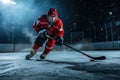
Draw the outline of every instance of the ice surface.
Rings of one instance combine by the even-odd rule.
[[[30,60],[24,60],[25,55],[29,53],[28,52],[20,53],[1,53],[0,56],[0,80],[102,80],[100,79],[107,80],[120,80],[120,51],[83,51],[92,56],[106,56],[107,58],[106,60],[91,62],[88,60],[90,59],[77,52],[71,51],[56,51],[49,53],[45,60],[38,60],[40,61],[36,60],[39,59],[39,55],[43,52],[39,52]]]

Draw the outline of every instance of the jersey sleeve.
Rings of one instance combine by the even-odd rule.
[[[64,36],[64,32],[63,25],[63,24],[59,26],[61,27],[59,27],[57,35],[63,37]]]

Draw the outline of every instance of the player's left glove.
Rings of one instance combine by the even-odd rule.
[[[63,40],[64,41],[63,37],[58,37],[56,40],[56,44],[60,46],[64,45],[63,44]]]

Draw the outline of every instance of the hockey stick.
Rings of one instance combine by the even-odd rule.
[[[70,48],[84,55],[85,56],[86,56],[94,60],[103,60],[107,58],[105,56],[93,57],[77,49],[76,49],[65,43],[62,44],[65,45],[65,46]]]
[[[65,43],[63,43],[63,45],[72,49],[84,55],[85,56],[89,57],[90,58],[93,60],[103,60],[107,58],[104,56],[94,57],[87,54],[77,49],[76,49],[69,45]],[[53,38],[48,35],[46,35],[48,38],[53,39],[55,38]]]

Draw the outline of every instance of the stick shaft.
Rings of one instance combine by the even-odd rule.
[[[64,45],[80,53],[90,58],[92,58],[92,57],[85,53],[77,49],[76,49],[65,43],[62,44]]]

